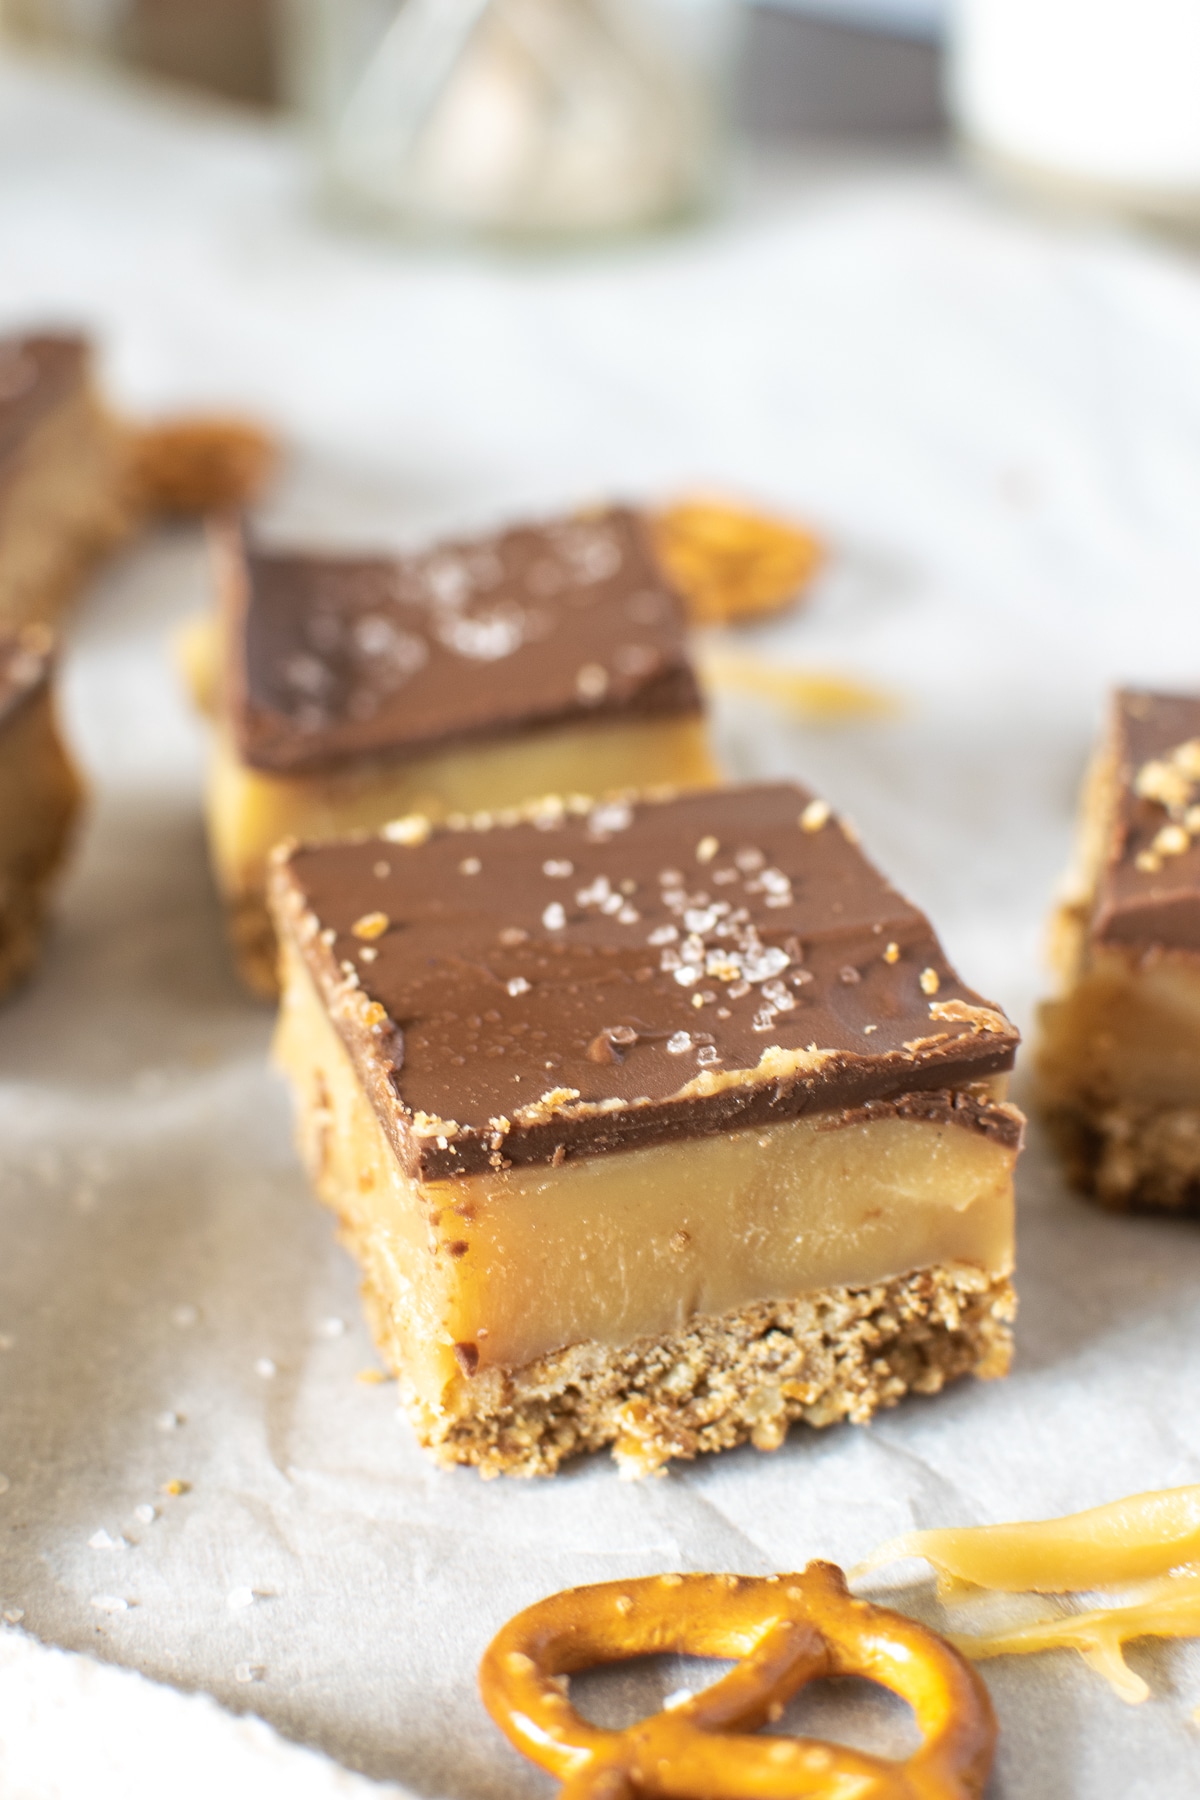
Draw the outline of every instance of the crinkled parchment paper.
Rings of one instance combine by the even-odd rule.
[[[723,704],[718,725],[729,768],[743,775],[803,774],[856,819],[873,854],[933,915],[964,974],[1028,1025],[1039,988],[1041,922],[1068,845],[1075,786],[1110,681],[1194,682],[1200,670],[1200,279],[1170,251],[1010,214],[940,164],[803,160],[759,169],[728,218],[696,234],[553,262],[406,251],[340,234],[307,216],[300,161],[289,144],[247,125],[12,67],[0,73],[0,320],[83,319],[103,337],[110,380],[129,406],[238,403],[275,421],[297,448],[270,523],[290,535],[377,543],[613,492],[637,496],[714,483],[812,516],[836,545],[810,610],[745,638],[764,653],[887,684],[906,704],[899,719],[818,730],[750,701]],[[562,1584],[675,1568],[775,1571],[820,1555],[850,1563],[906,1527],[1056,1513],[1144,1487],[1200,1480],[1200,1232],[1193,1226],[1104,1218],[1064,1192],[1035,1132],[1020,1173],[1019,1358],[1011,1380],[905,1404],[869,1428],[798,1434],[775,1456],[740,1450],[638,1486],[599,1457],[548,1483],[492,1482],[431,1467],[397,1419],[392,1388],[357,1379],[374,1365],[349,1263],[297,1170],[283,1088],[266,1063],[270,1018],[234,985],[205,864],[199,797],[204,745],[168,662],[169,631],[205,594],[199,536],[183,528],[148,540],[98,583],[76,620],[65,675],[65,713],[94,801],[42,976],[0,1014],[0,1611],[23,1616],[0,1647],[0,1736],[18,1749],[18,1683],[64,1679],[23,1635],[209,1695],[352,1768],[434,1800],[509,1800],[553,1791],[498,1738],[475,1695],[475,1666],[490,1635],[514,1610]],[[987,1667],[1004,1730],[994,1793],[1009,1800],[1157,1800],[1196,1792],[1200,1647],[1135,1648],[1155,1698],[1131,1710],[1067,1655]],[[181,1767],[233,1770],[219,1726],[169,1723],[155,1694],[128,1735]],[[679,1686],[679,1669],[594,1684],[606,1717]],[[872,1744],[893,1743],[900,1721],[879,1701],[857,1715]],[[214,1774],[230,1794],[255,1791],[251,1749],[240,1774]],[[836,1724],[845,1704],[828,1695],[807,1717]]]

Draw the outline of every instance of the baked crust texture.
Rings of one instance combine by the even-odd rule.
[[[1072,1185],[1111,1211],[1167,1213],[1200,1219],[1200,1109],[1192,1107],[1138,1106],[1129,1103],[1091,1104],[1084,1096],[1074,1104],[1047,1107],[1045,1117]]]
[[[749,1443],[764,1451],[779,1448],[793,1422],[820,1427],[846,1420],[862,1425],[910,1393],[933,1394],[958,1376],[1001,1377],[1010,1368],[1015,1297],[1009,1279],[963,1264],[943,1265],[863,1288],[831,1288],[796,1299],[757,1303],[719,1317],[695,1317],[676,1332],[615,1348],[595,1342],[576,1344],[513,1372],[490,1370],[463,1378],[441,1410],[422,1403],[407,1386],[399,1363],[384,1286],[373,1277],[370,1242],[364,1237],[350,1243],[366,1269],[364,1296],[380,1350],[399,1375],[402,1404],[422,1445],[444,1465],[472,1464],[484,1475],[550,1475],[574,1455],[610,1446],[623,1475],[635,1477],[662,1472],[668,1462]]]
[[[252,993],[271,1002],[277,1001],[279,994],[278,960],[279,950],[275,929],[263,897],[255,892],[224,896],[226,930],[239,976]]]
[[[34,626],[13,637],[0,633],[0,995],[15,985],[37,964],[51,891],[67,851],[83,798],[83,786],[59,735],[49,683],[53,652],[49,635]]]

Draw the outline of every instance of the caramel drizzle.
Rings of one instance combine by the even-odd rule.
[[[1115,1589],[1113,1603],[984,1634],[951,1634],[950,1641],[972,1661],[1065,1648],[1076,1650],[1129,1704],[1144,1702],[1151,1690],[1126,1664],[1122,1646],[1140,1637],[1178,1638],[1200,1635],[1200,1484],[1134,1495],[1081,1513],[1044,1521],[909,1533],[889,1541],[851,1573],[857,1579],[902,1558],[921,1557],[937,1569],[943,1593],[965,1586],[996,1592],[1062,1594]]]

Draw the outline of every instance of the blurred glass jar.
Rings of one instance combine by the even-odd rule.
[[[992,166],[1041,191],[1167,222],[1200,223],[1200,0],[954,0],[951,16],[950,100],[967,142]]]
[[[341,207],[411,231],[535,240],[627,232],[670,221],[702,208],[715,193],[725,141],[729,80],[736,47],[737,0],[285,0],[286,70],[292,98],[320,130],[328,191]]]

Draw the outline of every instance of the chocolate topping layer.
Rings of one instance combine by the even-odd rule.
[[[228,685],[234,731],[241,755],[251,766],[282,773],[313,772],[355,757],[418,755],[445,744],[580,720],[699,712],[702,703],[687,653],[684,608],[661,574],[638,516],[617,509],[438,547],[421,556],[385,558],[270,553],[232,544]]]
[[[84,384],[88,376],[89,350],[85,339],[76,335],[39,335],[0,337],[0,467],[20,450],[29,433],[43,417]]]
[[[1103,944],[1200,952],[1200,697],[1122,690],[1114,698],[1115,801],[1106,860],[1098,877],[1091,924],[1092,940]]]
[[[48,628],[39,624],[30,624],[16,631],[0,631],[0,728],[7,724],[26,702],[46,686],[53,663],[54,639]]]
[[[642,803],[606,802],[574,812],[547,801],[525,822],[430,832],[424,821],[402,821],[391,831],[407,843],[375,839],[281,853],[272,880],[279,931],[298,945],[404,1165],[427,1177],[596,1152],[956,1088],[1012,1066],[1017,1032],[957,979],[925,917],[898,894],[862,855],[850,830],[801,787],[781,785],[728,789]]]

